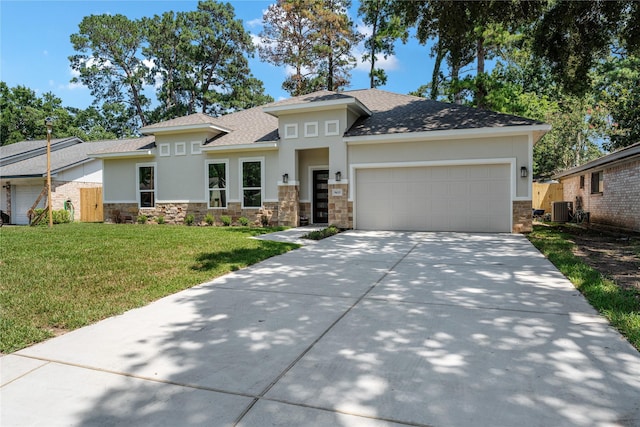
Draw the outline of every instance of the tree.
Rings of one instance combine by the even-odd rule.
[[[370,63],[370,87],[374,88],[387,83],[387,76],[384,70],[376,67],[376,63],[380,54],[386,59],[395,53],[395,43],[397,39],[401,39],[406,42],[408,35],[406,28],[401,22],[399,17],[393,13],[392,3],[385,0],[362,0],[357,14],[362,17],[363,23],[371,28],[371,34],[365,41],[364,45],[367,50],[362,59]]]
[[[616,38],[621,36],[626,49],[631,52],[640,50],[640,25],[637,20],[640,16],[640,6],[635,0],[613,1],[598,0],[581,2],[563,0],[558,0],[546,11],[535,27],[534,36],[534,51],[537,56],[545,59],[551,68],[555,79],[562,84],[563,90],[575,94],[583,94],[591,88],[590,72],[600,59],[606,58]]]
[[[336,91],[348,86],[350,81],[350,70],[356,66],[357,61],[352,52],[353,48],[362,40],[362,36],[354,30],[353,22],[348,18],[347,11],[350,5],[350,0],[322,0],[321,5],[315,17],[315,22],[318,29],[318,43],[315,47],[321,60],[321,74],[325,81],[323,85],[327,90]]]
[[[601,108],[607,113],[598,115],[600,125],[609,139],[603,145],[608,150],[618,149],[640,141],[640,56],[629,55],[621,56],[611,56],[607,61],[600,63],[592,73],[594,82],[595,96]]]
[[[271,4],[263,16],[263,30],[260,34],[262,44],[259,49],[260,59],[278,66],[290,66],[293,70],[283,84],[283,88],[295,96],[322,89],[331,90],[340,90],[349,84],[349,71],[356,66],[356,60],[351,51],[361,38],[355,32],[346,12],[349,2],[345,0],[279,0],[276,4]]]
[[[69,57],[72,69],[80,73],[79,77],[73,79],[72,82],[80,82],[89,88],[94,98],[94,105],[101,102],[124,103],[128,105],[140,124],[147,125],[145,110],[151,102],[143,93],[143,85],[149,75],[149,69],[143,62],[141,55],[143,32],[138,22],[132,21],[120,14],[114,15],[104,14],[85,17],[79,25],[79,32],[70,36],[73,48],[80,53]]]
[[[296,96],[315,91],[319,88],[316,65],[319,59],[315,47],[318,37],[314,19],[314,12],[317,8],[317,0],[300,0],[294,1],[278,0],[276,4],[271,4],[263,16],[263,30],[260,34],[262,44],[259,48],[259,55],[262,60],[277,66],[289,66],[293,68],[293,72],[289,74],[283,84],[283,88],[289,92],[292,96]]]

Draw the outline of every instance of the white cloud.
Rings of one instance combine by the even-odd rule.
[[[64,85],[60,85],[59,88],[62,89],[66,89],[71,90],[87,88],[80,82],[75,83],[69,82],[66,86]],[[70,67],[69,69],[71,78],[79,78],[80,76],[80,72]]]
[[[263,26],[262,25],[262,18],[260,17],[261,18],[256,18],[245,22],[247,27],[254,28]],[[264,13],[266,11],[263,11],[263,15]]]

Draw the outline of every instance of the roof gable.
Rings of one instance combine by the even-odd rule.
[[[616,162],[622,161],[637,157],[640,158],[640,141],[631,145],[618,150],[577,167],[571,168],[555,175],[554,178],[560,178],[564,177],[592,169],[600,168]]]
[[[81,142],[51,151],[51,172],[55,173],[60,171],[92,160],[88,154],[97,149],[105,149],[115,145],[122,141],[98,141],[94,142]],[[0,170],[0,176],[3,178],[38,177],[47,175],[47,165],[46,146],[44,152],[3,166]]]
[[[169,120],[146,126],[140,129],[141,134],[154,134],[171,132],[171,133],[188,131],[191,130],[209,130],[219,132],[229,132],[230,130],[221,125],[219,118],[212,117],[202,113],[196,113]]]

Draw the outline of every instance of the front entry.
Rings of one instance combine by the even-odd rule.
[[[328,182],[329,174],[328,170],[313,170],[313,223],[317,224],[321,223],[324,224],[328,223]]]

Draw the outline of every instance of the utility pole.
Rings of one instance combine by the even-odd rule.
[[[52,205],[51,182],[51,138],[53,122],[53,118],[47,117],[45,120],[45,124],[47,128],[47,189],[48,197],[47,195],[48,212],[49,228],[52,228],[53,224],[52,213]]]

